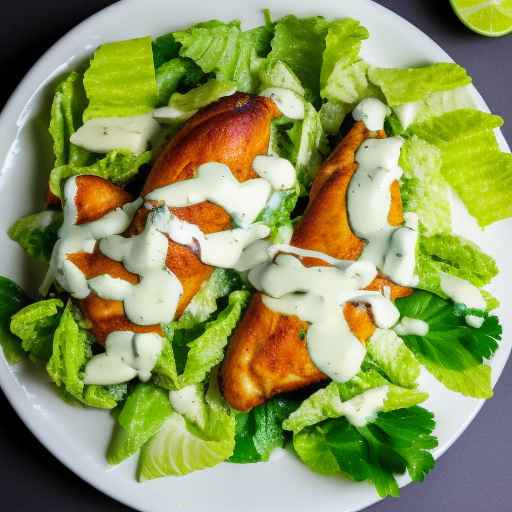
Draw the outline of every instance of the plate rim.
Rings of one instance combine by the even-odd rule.
[[[8,118],[19,120],[32,99],[42,87],[46,87],[50,78],[55,71],[45,72],[48,67],[47,62],[65,46],[68,41],[87,26],[93,27],[96,20],[106,15],[111,11],[122,10],[125,5],[139,1],[137,0],[120,0],[105,7],[89,16],[65,33],[42,54],[29,69],[12,92],[0,112],[0,127],[2,127]],[[0,371],[0,385],[9,403],[24,424],[41,444],[63,465],[82,480],[107,496],[133,509],[148,512],[152,512],[151,507],[136,506],[117,489],[110,489],[103,485],[100,477],[87,475],[83,467],[76,463],[59,443],[55,443],[38,428],[36,416],[30,407],[16,402],[17,380],[15,384],[8,381],[11,372]],[[401,24],[406,25],[431,46],[448,62],[455,62],[451,56],[433,39],[414,24],[391,9],[372,0],[363,0],[363,2],[398,19]],[[458,427],[451,437],[436,452],[434,456],[437,461],[464,432],[480,412],[486,400],[480,399],[474,409]],[[505,366],[511,357],[512,343],[505,349],[504,362],[501,368],[493,368],[494,383],[493,388],[497,385]],[[4,164],[15,138],[0,143],[0,164]],[[489,106],[473,84],[471,87],[479,108],[490,113]],[[345,511],[347,512],[357,512],[382,500],[377,496]],[[500,129],[496,133],[500,147],[505,151],[510,152],[510,147]],[[34,78],[44,73],[45,77],[42,81],[32,84]],[[408,477],[405,482],[400,482],[400,489],[406,486],[412,481]],[[60,66],[67,66],[68,61],[64,61]],[[362,0],[350,0],[359,4]],[[102,39],[98,44],[108,41]],[[74,60],[74,55],[68,60]],[[267,2],[272,5],[272,0]]]

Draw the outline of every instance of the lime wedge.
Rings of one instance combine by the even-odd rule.
[[[452,6],[459,19],[469,28],[475,32],[487,36],[496,37],[508,34],[512,32],[512,0],[450,0]]]

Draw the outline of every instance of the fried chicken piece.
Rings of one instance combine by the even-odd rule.
[[[223,365],[221,375],[224,396],[234,409],[246,411],[279,393],[295,390],[326,379],[325,375],[314,365],[309,356],[305,340],[308,324],[295,316],[285,316],[268,309],[264,304],[260,294],[256,293],[232,338]],[[291,245],[306,249],[319,251],[339,259],[357,260],[365,244],[351,231],[346,204],[346,194],[351,179],[357,168],[355,153],[364,140],[370,137],[385,137],[384,132],[369,132],[362,122],[357,122],[318,172],[312,187],[308,207],[292,238]],[[361,342],[365,342],[373,333],[375,328],[370,311],[364,306],[347,303],[342,310],[351,329]],[[396,226],[403,222],[403,213],[398,182],[394,182],[391,187],[391,206],[388,218],[389,223]],[[385,286],[389,287],[392,299],[411,294],[411,289],[397,285],[383,276],[378,276],[367,289],[382,290]],[[324,261],[313,258],[302,258],[303,263],[307,266],[327,265]]]
[[[266,154],[269,142],[271,121],[280,114],[274,102],[268,98],[238,93],[222,99],[199,112],[188,121],[168,144],[154,165],[145,184],[142,194],[144,196],[154,189],[193,177],[198,165],[212,161],[226,164],[238,180],[242,182],[257,176],[252,168],[252,162],[257,155]],[[213,271],[213,267],[206,265],[187,247],[169,241],[166,265],[179,279],[184,289],[175,314],[180,315],[203,283]],[[103,342],[110,332],[122,329],[136,332],[159,331],[159,326],[138,326],[126,320],[122,302],[103,299],[92,293],[81,304],[82,311],[92,324],[92,329],[99,342]],[[196,225],[206,234],[231,228],[231,218],[224,209],[210,202],[204,202],[199,204],[170,210],[178,217]],[[108,211],[103,208],[100,216],[99,202],[111,205],[111,210],[130,200],[121,189],[110,184],[114,189],[111,196],[101,194],[85,182],[81,183],[77,206],[80,219],[95,220]],[[78,254],[67,256],[90,278],[103,273],[132,281],[138,277],[126,271],[120,263],[110,260],[98,252],[91,255]],[[143,206],[138,211],[125,235],[135,235],[143,230],[148,212]]]

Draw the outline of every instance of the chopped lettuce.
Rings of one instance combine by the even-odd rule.
[[[298,433],[307,427],[321,422],[329,418],[338,418],[343,415],[339,408],[341,401],[346,401],[370,389],[388,385],[388,392],[383,407],[383,411],[389,411],[413,406],[424,401],[428,398],[428,394],[412,389],[408,389],[392,384],[377,371],[373,370],[361,371],[351,380],[343,384],[332,382],[324,388],[317,391],[303,401],[299,408],[290,415],[283,423],[283,428]]]
[[[437,63],[427,66],[403,69],[399,68],[385,68],[371,67],[368,72],[368,77],[372,83],[380,87],[387,101],[388,105],[395,106],[424,99],[431,94],[440,91],[445,91],[471,83],[471,78],[461,66],[453,63]]]
[[[320,84],[320,74],[322,63],[322,56],[325,46],[325,39],[329,23],[322,17],[299,18],[291,15],[282,18],[275,24],[275,34],[271,44],[272,49],[267,58],[268,63],[280,61],[286,64],[299,79],[306,91],[306,100],[315,101],[319,100]]]
[[[53,335],[58,325],[64,303],[59,299],[49,299],[30,304],[17,312],[11,317],[10,328],[11,333],[21,339],[21,345],[24,351],[30,354],[34,359],[38,360],[47,361],[50,357],[52,353],[52,343]]]
[[[151,383],[138,383],[128,396],[117,418],[111,440],[107,450],[107,461],[111,464],[118,464],[135,453],[154,435],[158,432],[164,422],[172,412],[167,392]]]
[[[512,155],[500,151],[493,130],[502,124],[501,117],[470,109],[459,109],[412,125],[407,132],[419,137],[440,148],[442,159],[442,172],[445,179],[456,191],[470,212],[482,227],[512,215],[511,187],[512,181]]]
[[[293,146],[291,152],[290,159],[297,171],[297,178],[301,187],[301,194],[303,195],[310,185],[322,161],[322,155],[326,150],[326,143],[319,115],[311,103],[305,103],[305,115],[303,120],[295,122],[293,126],[287,132]]]
[[[376,329],[374,333],[368,341],[367,346],[368,354],[371,358],[385,373],[391,382],[405,388],[412,388],[416,386],[416,382],[420,373],[420,366],[413,354],[393,330]]]
[[[55,167],[67,164],[75,165],[79,166],[86,165],[90,159],[90,153],[86,150],[69,142],[70,137],[79,127],[82,123],[82,114],[86,105],[86,101],[85,94],[82,82],[82,76],[76,72],[71,72],[59,83],[56,89],[52,103],[49,130],[51,136],[53,140],[53,148],[55,156]]]
[[[354,103],[363,97],[368,87],[368,82],[366,76],[367,65],[359,56],[362,41],[369,37],[368,31],[357,20],[346,18],[330,23],[326,38],[320,75],[321,94],[322,98],[350,104]]]
[[[190,58],[206,73],[215,73],[216,79],[235,82],[239,91],[248,92],[255,92],[257,88],[257,73],[254,67],[253,61],[257,61],[258,51],[260,43],[261,30],[251,31],[241,31],[239,22],[235,21],[227,23],[216,21],[212,21],[195,25],[184,31],[176,32],[172,35],[181,44],[180,56]]]
[[[322,104],[319,113],[321,125],[325,133],[333,135],[338,133],[345,117],[352,109],[352,105],[343,103],[338,101],[327,101]]]
[[[89,104],[83,115],[84,121],[99,117],[115,117],[134,116],[146,113],[153,110],[157,102],[157,92],[151,38],[145,37],[104,44],[97,49],[84,76],[84,85]]]
[[[286,63],[279,60],[275,61],[269,59],[260,70],[260,89],[262,90],[273,87],[288,89],[301,96],[305,96],[305,90],[296,74],[292,70]]]
[[[157,93],[158,97],[156,106],[162,106],[167,105],[172,94],[182,87],[187,89],[198,85],[203,81],[206,76],[203,72],[192,60],[180,57],[177,57],[164,63],[156,69],[156,75]]]
[[[0,346],[2,347],[5,358],[9,364],[15,364],[21,361],[25,355],[23,350],[19,341],[10,331],[10,325],[11,317],[23,307],[27,303],[28,299],[24,291],[12,281],[0,275]]]
[[[165,327],[167,341],[154,371],[154,378],[158,384],[171,389],[179,389],[192,384],[202,382],[210,370],[222,360],[225,347],[228,341],[229,336],[240,318],[249,296],[248,291],[235,291],[230,294],[227,307],[219,313],[215,319],[208,322],[203,326],[198,326],[201,331],[199,335],[194,335],[197,331],[197,325],[192,328],[192,334],[179,330],[179,323],[172,322]]]
[[[293,189],[282,191],[275,191],[265,207],[258,217],[258,221],[263,223],[271,229],[271,238],[275,237],[283,226],[291,226],[291,215],[296,205],[299,195],[300,189],[298,185]]]
[[[440,284],[440,273],[444,272],[469,281],[477,287],[481,287],[489,283],[498,273],[498,268],[493,258],[485,253],[474,243],[461,237],[447,233],[441,233],[431,236],[420,236],[416,254],[416,272],[419,278],[419,288],[426,290],[446,298]]]
[[[61,316],[57,327],[53,335],[51,356],[46,366],[47,371],[52,381],[68,395],[82,404],[98,408],[113,409],[117,404],[117,399],[123,397],[119,393],[119,388],[124,391],[125,387],[103,386],[92,385],[86,386],[83,380],[83,370],[87,362],[92,356],[91,346],[92,342],[91,335],[80,327],[74,316],[75,312],[72,303],[68,302]]]
[[[497,348],[501,335],[501,328],[496,317],[487,316],[479,330],[468,326],[458,306],[433,294],[421,290],[408,297],[395,301],[402,317],[416,318],[427,322],[429,326],[428,334],[424,336],[408,335],[402,337],[409,348],[428,371],[449,389],[475,398],[490,398],[492,394],[490,366],[483,364],[484,360],[491,357]]]
[[[236,463],[253,463],[267,460],[274,449],[284,446],[284,434],[282,426],[283,421],[298,405],[297,401],[282,397],[275,397],[247,412],[236,412],[235,446],[233,454],[228,461]]]
[[[156,70],[165,63],[177,57],[178,58],[180,45],[175,39],[172,33],[168,33],[158,37],[152,42],[152,49],[154,65]]]
[[[138,477],[140,481],[171,475],[182,475],[216,465],[232,456],[235,443],[235,420],[224,404],[218,388],[216,372],[212,372],[209,387],[201,405],[206,408],[206,420],[204,426],[197,425],[177,412],[173,411],[163,424],[157,434],[148,441],[142,448],[138,468]]]
[[[439,149],[414,135],[403,144],[400,156],[400,165],[404,171],[401,181],[400,189],[404,212],[413,212],[418,215],[421,225],[421,234],[430,235],[441,232],[449,232],[451,228],[451,212],[448,186],[441,173],[441,153]]]
[[[381,497],[399,495],[399,489],[393,474],[403,474],[407,470],[412,480],[421,481],[434,465],[434,459],[428,450],[437,446],[437,440],[432,434],[435,424],[433,416],[430,412],[417,406],[387,412],[381,412],[374,421],[363,427],[354,427],[344,418],[330,419],[295,434],[293,438],[294,449],[303,462],[314,471],[324,474],[337,474],[342,473],[357,481],[371,480]]]
[[[122,149],[114,149],[108,153],[105,157],[87,166],[83,167],[71,165],[64,165],[53,169],[50,174],[50,189],[55,196],[62,197],[62,192],[61,188],[64,181],[71,176],[86,175],[92,175],[99,176],[116,184],[124,184],[131,180],[138,173],[141,166],[150,162],[151,158],[151,151],[147,151],[139,155],[134,154],[130,151]]]
[[[19,219],[9,228],[8,233],[9,237],[20,245],[26,253],[37,260],[47,263],[49,262],[53,248],[58,238],[58,232],[63,220],[63,216],[62,212],[53,210],[48,210],[34,214],[28,215]]]
[[[183,94],[176,92],[172,94],[168,105],[184,112],[189,112],[198,110],[212,103],[225,96],[228,96],[236,92],[236,86],[233,82],[213,79],[211,79],[207,82]]]

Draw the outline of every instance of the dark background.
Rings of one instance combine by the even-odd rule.
[[[366,512],[485,512],[512,512],[512,445],[510,433],[512,426],[512,365],[508,364],[495,390],[495,396],[484,408],[464,434],[438,462],[436,467],[423,484],[411,485],[402,490],[402,497],[398,500],[389,499],[369,508]],[[19,419],[0,391],[0,468],[1,510],[10,511],[19,508],[26,512],[39,512],[43,510],[85,512],[129,511],[130,509],[110,499],[82,481],[62,465],[40,445]],[[503,131],[508,141],[512,143],[512,36],[495,39],[482,37],[472,33],[459,22],[451,11],[448,0],[380,0],[379,3],[395,11],[429,35],[472,75],[475,84],[493,111],[509,120]],[[24,75],[42,54],[58,39],[82,20],[113,2],[98,0],[3,0],[0,39],[0,106],[4,104]]]

